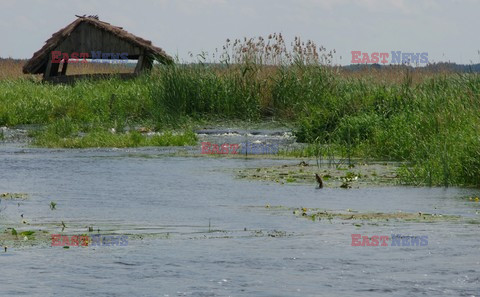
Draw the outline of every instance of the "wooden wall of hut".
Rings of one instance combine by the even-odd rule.
[[[64,53],[88,53],[90,58],[92,58],[92,52],[111,53],[119,54],[122,53],[128,53],[128,60],[137,60],[137,64],[133,73],[137,75],[144,71],[152,69],[153,64],[153,60],[145,54],[144,49],[138,47],[122,39],[108,31],[102,30],[89,23],[82,23],[66,38],[59,44],[55,50]],[[64,81],[61,79],[51,79],[54,77],[65,76],[68,64],[64,64],[61,72],[59,74],[59,69],[60,63],[52,63],[52,57],[50,54],[48,58],[48,63],[44,73],[44,80],[55,81]],[[81,78],[81,75],[75,75],[76,79]],[[103,77],[108,76],[104,74],[98,77]],[[125,77],[132,77],[130,75]],[[86,75],[90,77],[91,75]]]

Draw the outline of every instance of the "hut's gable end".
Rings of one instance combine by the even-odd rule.
[[[88,53],[90,58],[92,56],[92,52],[111,53],[128,53],[128,57],[131,59],[137,59],[142,52],[142,49],[122,39],[108,31],[96,27],[89,23],[85,22],[80,24],[54,49],[63,53],[72,54],[73,52],[82,53]]]
[[[118,57],[124,58],[126,52],[129,60],[138,60],[137,66],[134,73],[137,74],[141,72],[152,68],[153,60],[156,60],[164,64],[174,64],[173,59],[160,48],[153,46],[151,42],[130,33],[120,28],[101,21],[96,18],[84,17],[79,18],[64,28],[54,34],[39,51],[35,52],[32,58],[24,65],[23,72],[35,74],[44,73],[44,80],[50,77],[65,76],[67,63],[62,69],[61,73],[59,73],[59,63],[52,63],[52,52],[57,51],[68,54],[71,58],[73,53],[78,53],[80,58],[80,53],[87,53],[89,58],[103,58],[103,54],[114,54],[116,59]],[[92,52],[96,52],[94,57]]]

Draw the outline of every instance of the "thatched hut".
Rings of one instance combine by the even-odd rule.
[[[127,54],[129,60],[138,60],[133,75],[137,75],[143,71],[151,69],[155,60],[164,64],[169,64],[173,63],[173,59],[160,48],[153,46],[151,41],[146,40],[136,36],[120,28],[99,20],[97,16],[77,16],[78,18],[73,22],[53,35],[39,51],[35,52],[32,58],[27,62],[23,68],[23,72],[27,74],[43,74],[44,80],[57,81],[70,81],[69,76],[66,76],[66,69],[73,54],[76,59],[70,61],[75,62],[79,62],[79,56],[86,55],[91,58],[97,54],[102,59],[106,59],[119,58],[120,53],[123,59]],[[63,66],[61,71],[59,71],[61,63]],[[56,57],[53,53],[58,53]],[[58,56],[59,51],[62,55]],[[60,58],[62,63],[58,62]]]

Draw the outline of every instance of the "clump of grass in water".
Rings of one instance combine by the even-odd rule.
[[[33,236],[35,233],[35,231],[24,231],[19,234],[22,236],[22,237],[27,239],[28,240],[33,240],[36,238]]]
[[[166,132],[160,135],[156,135],[149,137],[135,131],[122,134],[112,133],[108,131],[97,131],[91,132],[83,136],[71,136],[62,138],[55,134],[51,134],[48,130],[44,133],[37,136],[35,144],[39,146],[53,148],[81,148],[104,147],[114,147],[119,148],[134,147],[157,146],[176,146],[195,145],[197,141],[197,137],[191,130],[183,133],[175,134],[171,132]]]
[[[28,199],[29,195],[26,193],[11,193],[5,192],[7,193],[2,193],[0,194],[0,198],[7,199],[15,199],[24,200]]]

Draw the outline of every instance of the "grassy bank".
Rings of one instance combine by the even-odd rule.
[[[62,137],[51,131],[49,127],[46,132],[41,132],[36,138],[34,144],[38,146],[52,148],[99,148],[112,147],[119,148],[136,147],[159,146],[184,146],[195,145],[197,141],[196,135],[192,132],[188,132],[177,134],[175,134],[168,132],[161,134],[150,136],[143,135],[136,131],[126,133],[118,134],[100,130],[93,131],[83,136],[76,136],[70,135],[66,137]]]
[[[125,146],[184,144],[195,142],[191,132],[182,135],[147,138],[135,133],[121,134],[128,127],[140,125],[156,132],[174,129],[188,130],[188,124],[207,119],[257,121],[274,119],[294,126],[299,141],[312,144],[304,150],[291,153],[300,156],[328,157],[334,154],[346,157],[359,157],[408,162],[401,172],[404,181],[414,184],[441,185],[480,185],[480,76],[476,74],[435,73],[399,66],[378,70],[368,70],[352,75],[334,67],[324,66],[319,61],[329,55],[308,54],[307,47],[292,52],[290,56],[278,54],[273,58],[265,54],[267,46],[258,52],[248,41],[243,47],[226,49],[247,54],[234,53],[235,60],[227,60],[215,65],[202,63],[157,68],[151,73],[130,81],[114,79],[99,81],[81,81],[72,86],[46,84],[23,78],[0,80],[0,125],[37,124],[46,125],[45,131],[37,135],[37,145],[52,147]],[[120,134],[108,133],[112,128]],[[79,133],[87,133],[86,137],[78,137]]]
[[[432,185],[444,185],[459,184],[480,185],[480,141],[479,137],[480,79],[479,75],[454,75],[433,77],[417,85],[412,84],[407,71],[402,84],[390,85],[368,81],[367,79],[349,80],[336,79],[322,95],[317,104],[311,102],[305,105],[303,116],[298,119],[298,137],[302,140],[313,144],[302,153],[309,155],[317,155],[325,157],[332,154],[332,150],[346,157],[354,156],[401,161],[407,161],[409,165],[402,170],[402,176],[407,182]]]

